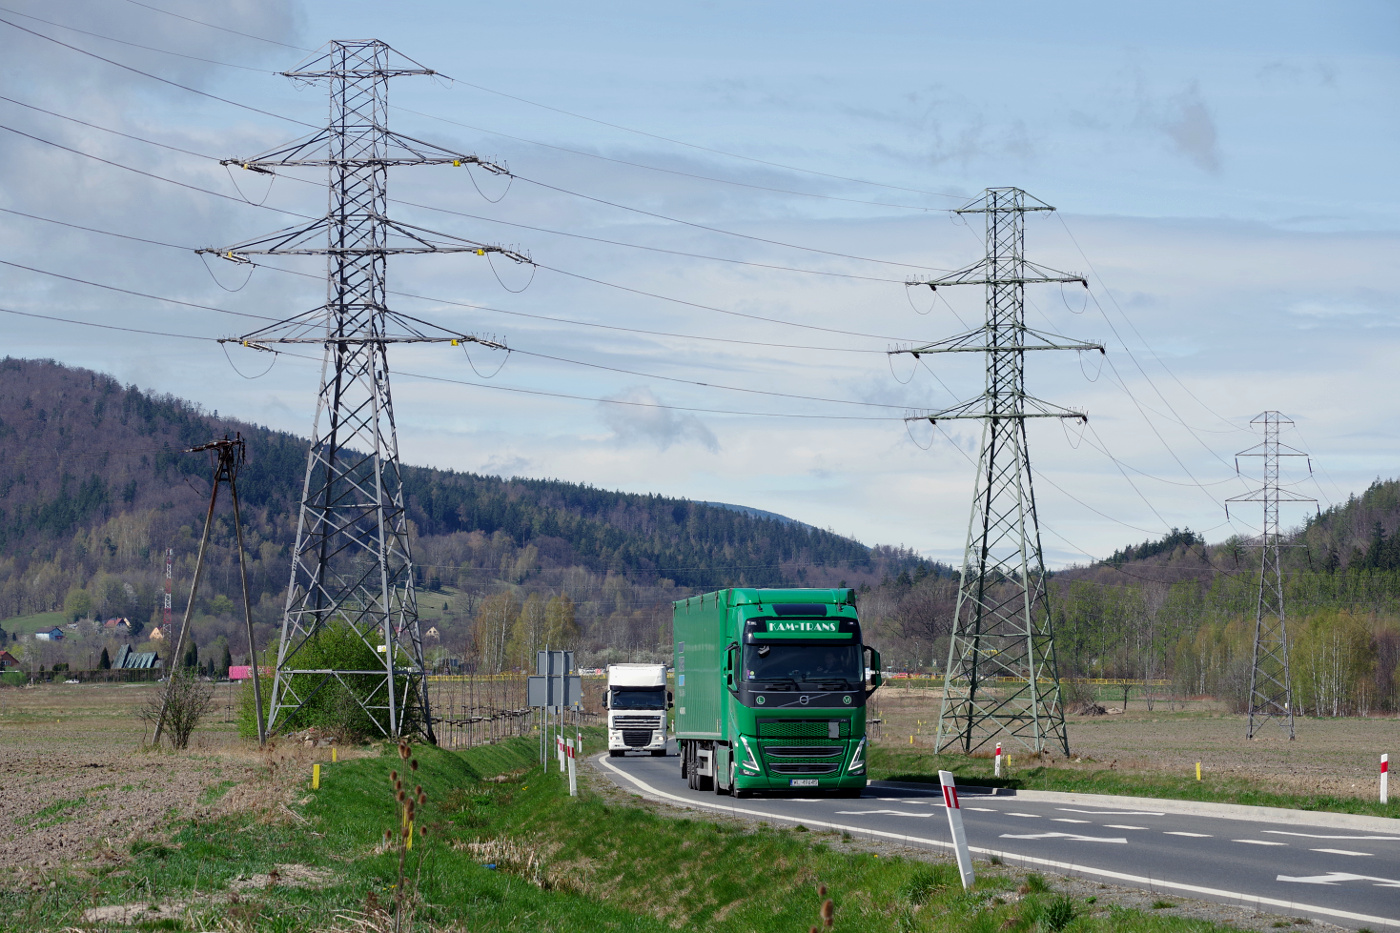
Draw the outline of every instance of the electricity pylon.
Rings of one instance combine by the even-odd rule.
[[[1023,288],[1030,283],[1087,283],[1083,276],[1058,272],[1029,261],[1024,256],[1024,214],[1054,209],[1017,188],[988,188],[983,196],[955,211],[960,215],[981,214],[985,217],[986,257],[975,264],[938,278],[908,282],[909,286],[985,285],[987,317],[983,326],[967,333],[920,347],[891,351],[914,354],[975,352],[985,354],[985,390],[981,395],[947,409],[915,416],[908,420],[977,420],[984,426],[951,637],[935,750],[957,741],[968,754],[1004,733],[1032,752],[1041,753],[1049,741],[1069,753],[1055,654],[1025,426],[1029,418],[1063,418],[1087,421],[1087,415],[1037,399],[1025,392],[1024,353],[1034,350],[1100,350],[1104,348],[1026,327]]]
[[[1271,717],[1286,720],[1289,740],[1295,736],[1280,554],[1279,502],[1316,502],[1312,499],[1279,487],[1279,458],[1284,457],[1308,457],[1306,453],[1279,442],[1280,425],[1294,423],[1276,411],[1265,411],[1250,422],[1264,426],[1264,441],[1237,454],[1236,465],[1238,473],[1238,457],[1260,457],[1264,458],[1263,487],[1227,500],[1226,511],[1230,502],[1263,502],[1264,516],[1261,541],[1261,560],[1249,698],[1247,738],[1252,740]]]
[[[387,256],[411,253],[498,253],[518,262],[530,262],[525,255],[390,220],[387,216],[387,169],[395,165],[476,165],[494,174],[509,175],[505,167],[391,132],[387,127],[387,86],[389,77],[434,74],[377,40],[338,41],[285,75],[296,80],[328,82],[331,125],[310,136],[252,158],[224,162],[266,175],[286,167],[326,167],[329,174],[329,211],[324,218],[212,252],[239,263],[257,255],[326,255],[328,302],[317,308],[237,339],[242,345],[274,352],[277,345],[323,345],[324,355],[317,409],[306,470],[270,706],[269,731],[296,725],[296,714],[334,680],[385,736],[397,737],[414,731],[435,742],[429,705],[386,349],[397,343],[475,343],[503,350],[503,344],[451,331],[389,310],[385,305]],[[329,627],[363,644],[365,656],[377,660],[346,669],[315,660],[316,652],[307,650]]]

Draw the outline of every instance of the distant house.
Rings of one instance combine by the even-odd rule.
[[[105,632],[109,634],[126,634],[130,632],[131,627],[128,619],[115,617],[107,620],[103,623]]]
[[[66,637],[62,628],[58,627],[51,628],[53,629],[39,631],[34,634],[35,641],[61,641]]]
[[[17,659],[7,651],[0,650],[0,671],[6,670],[14,667],[18,667],[19,663]]]
[[[112,659],[112,668],[127,670],[161,668],[163,664],[157,652],[135,652],[131,645],[127,644],[118,650],[116,657]]]
[[[424,634],[425,639],[440,640],[440,635],[439,630],[434,626],[430,626]]]
[[[165,639],[165,635],[158,626],[153,628],[150,637],[150,641],[161,641]]]

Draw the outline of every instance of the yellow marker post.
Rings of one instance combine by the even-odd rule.
[[[914,745],[914,739],[913,735],[910,735],[909,739],[910,741],[910,745]]]
[[[332,752],[332,758],[331,756],[332,763],[337,763],[337,749],[333,746],[331,750]]]
[[[1201,764],[1198,760],[1196,763],[1196,780],[1199,781],[1201,780]]]
[[[319,789],[320,779],[320,764],[313,764],[312,783],[312,790]]]
[[[413,838],[413,821],[408,821],[408,833],[406,841],[406,849],[411,851]]]

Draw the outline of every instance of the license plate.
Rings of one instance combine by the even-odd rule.
[[[817,787],[820,782],[816,779],[790,779],[790,786],[795,787]]]

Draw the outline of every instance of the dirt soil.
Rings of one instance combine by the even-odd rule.
[[[280,808],[293,794],[313,759],[328,758],[330,750],[286,742],[263,753],[236,736],[231,693],[226,685],[216,692],[215,705],[185,751],[153,750],[143,747],[148,733],[136,714],[156,689],[156,685],[50,685],[0,689],[0,885],[31,886],[59,863],[87,864],[121,855],[132,841],[143,836],[157,837],[177,818],[215,813],[225,809]]]
[[[1057,755],[1056,765],[1098,770],[1112,764],[1117,771],[1194,775],[1195,764],[1200,761],[1203,774],[1247,779],[1276,792],[1373,798],[1377,790],[1380,754],[1400,754],[1400,718],[1295,719],[1296,740],[1289,741],[1285,725],[1269,721],[1252,742],[1246,740],[1247,718],[1225,712],[1222,704],[1206,699],[1169,704],[1160,700],[1150,712],[1136,695],[1122,712],[1121,694],[1115,701],[1100,700],[1112,713],[1100,716],[1067,716],[1067,729],[1073,758],[1067,762]],[[914,746],[931,748],[935,742],[941,690],[900,688],[880,691],[870,715],[881,719],[879,741],[904,746],[912,735]]]

